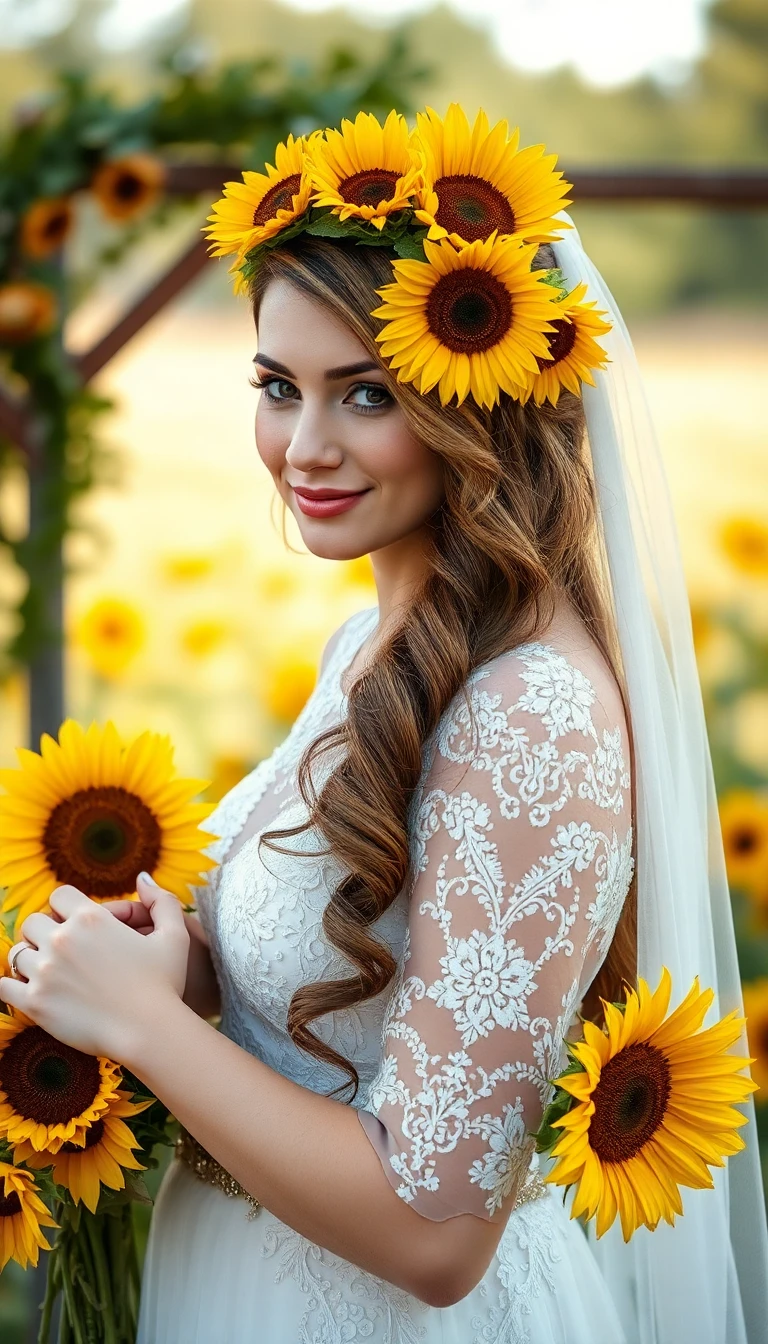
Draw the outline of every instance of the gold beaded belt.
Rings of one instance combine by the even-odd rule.
[[[538,1170],[528,1173],[515,1202],[512,1212],[524,1205],[540,1198],[548,1193],[548,1188]]]
[[[175,1143],[175,1157],[185,1162],[199,1179],[221,1189],[229,1197],[244,1197],[251,1207],[247,1215],[248,1220],[253,1219],[262,1205],[182,1126]],[[515,1202],[513,1212],[522,1206],[547,1194],[548,1189],[538,1171],[528,1173]]]
[[[259,1201],[244,1188],[183,1126],[175,1142],[175,1157],[185,1162],[199,1179],[220,1189],[229,1197],[243,1197],[251,1206],[247,1215],[248,1220],[253,1219],[262,1206]]]

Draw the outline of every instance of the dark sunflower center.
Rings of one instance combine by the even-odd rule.
[[[155,816],[139,797],[119,787],[105,786],[80,790],[58,804],[51,813],[43,834],[43,844],[48,864],[60,884],[72,884],[96,899],[119,896],[132,887],[140,870],[153,871],[159,861],[161,846],[161,830]]]
[[[468,242],[487,238],[491,232],[512,233],[515,227],[515,215],[509,202],[502,192],[485,179],[472,175],[444,176],[435,182],[434,189],[438,198],[436,222],[450,233],[455,233]]]
[[[48,217],[43,228],[43,233],[46,239],[52,242],[57,241],[66,233],[69,221],[68,213],[62,209],[51,213]]]
[[[114,195],[122,201],[131,202],[142,196],[145,190],[145,183],[139,176],[130,171],[123,171],[117,176],[113,189]]]
[[[107,617],[102,620],[99,626],[99,635],[106,642],[121,644],[125,639],[127,632],[126,624],[118,619],[111,617]]]
[[[263,225],[276,216],[279,209],[288,210],[292,208],[292,197],[299,192],[301,183],[301,174],[294,174],[279,181],[268,190],[253,214],[252,223],[254,227]]]
[[[344,201],[350,204],[376,206],[383,200],[390,199],[394,194],[396,185],[400,175],[394,171],[377,168],[359,172],[343,180],[339,185],[338,190]]]
[[[600,1160],[606,1162],[625,1162],[636,1154],[654,1135],[664,1116],[671,1089],[670,1071],[665,1056],[655,1047],[639,1042],[622,1050],[604,1066],[593,1096],[595,1111],[590,1123],[589,1138],[590,1145]]]
[[[757,847],[757,837],[754,829],[745,826],[736,829],[733,833],[731,841],[732,847],[738,854],[743,855],[751,854]]]
[[[66,1122],[79,1115],[92,1104],[100,1089],[100,1068],[96,1058],[58,1041],[38,1026],[30,1026],[18,1033],[5,1048],[0,1059],[0,1087],[6,1095],[8,1105],[20,1116],[48,1125]]]
[[[768,558],[768,546],[763,538],[755,535],[748,535],[741,538],[739,544],[741,552],[748,558],[757,560],[763,562]]]
[[[0,1218],[5,1217],[11,1217],[20,1212],[22,1207],[20,1197],[16,1191],[12,1191],[7,1197],[0,1194]]]
[[[488,272],[467,268],[441,276],[431,291],[426,307],[426,318],[430,331],[445,346],[458,353],[481,353],[496,345],[509,332],[513,312],[510,294],[502,282]]]
[[[68,1153],[81,1153],[91,1148],[100,1142],[103,1136],[105,1126],[103,1120],[99,1119],[90,1125],[85,1134],[85,1142],[84,1146],[80,1146],[68,1141],[63,1143],[60,1151]]]
[[[554,332],[545,334],[549,347],[551,358],[548,360],[537,356],[537,363],[540,370],[551,367],[565,359],[570,353],[575,343],[576,337],[576,325],[563,319],[555,319],[552,324],[555,328]]]

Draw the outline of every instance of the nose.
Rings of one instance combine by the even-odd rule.
[[[331,468],[341,463],[343,453],[332,432],[331,427],[319,409],[314,409],[308,402],[304,402],[292,426],[293,432],[285,456],[286,464],[299,472],[309,472],[316,467]]]

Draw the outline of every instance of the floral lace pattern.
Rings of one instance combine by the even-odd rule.
[[[531,1165],[528,1131],[535,1127],[579,1000],[608,947],[632,873],[625,736],[607,676],[598,689],[614,714],[602,711],[595,680],[552,646],[535,644],[518,649],[476,669],[424,747],[424,766],[411,809],[412,877],[375,928],[397,958],[397,976],[382,994],[352,1010],[317,1018],[312,1029],[357,1064],[361,1085],[353,1104],[396,1192],[428,1217],[445,1217],[467,1209],[486,1217],[514,1200]],[[351,971],[322,933],[322,911],[341,874],[312,829],[282,843],[293,852],[284,856],[257,843],[263,831],[304,818],[295,784],[295,769],[306,743],[346,713],[340,676],[375,625],[378,609],[359,612],[344,626],[314,691],[282,745],[224,798],[206,824],[220,837],[207,850],[220,863],[197,893],[199,916],[207,934],[222,996],[221,1030],[245,1049],[306,1088],[325,1093],[347,1077],[296,1049],[286,1030],[287,1006],[298,985]],[[570,1263],[575,1251],[550,1196],[513,1210],[484,1279],[461,1303],[438,1311],[304,1238],[267,1212],[253,1222],[248,1257],[273,1266],[274,1292],[283,1294],[284,1336],[295,1344],[414,1344],[449,1339],[474,1344],[537,1344],[537,1310],[550,1322],[560,1259]]]
[[[360,1120],[377,1149],[395,1192],[426,1216],[440,1219],[462,1211],[489,1218],[519,1189],[532,1160],[532,1139],[562,1059],[564,1037],[574,1010],[603,961],[633,875],[632,830],[628,816],[630,777],[625,763],[624,724],[616,725],[618,690],[602,686],[607,711],[585,672],[548,644],[529,643],[473,671],[464,695],[450,705],[436,736],[436,751],[414,826],[410,922],[398,981],[388,1005],[382,1061]]]

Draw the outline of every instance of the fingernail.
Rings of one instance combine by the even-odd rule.
[[[149,872],[145,871],[141,871],[138,875],[139,878],[144,880],[147,884],[151,885],[156,886],[158,885],[153,878]]]

